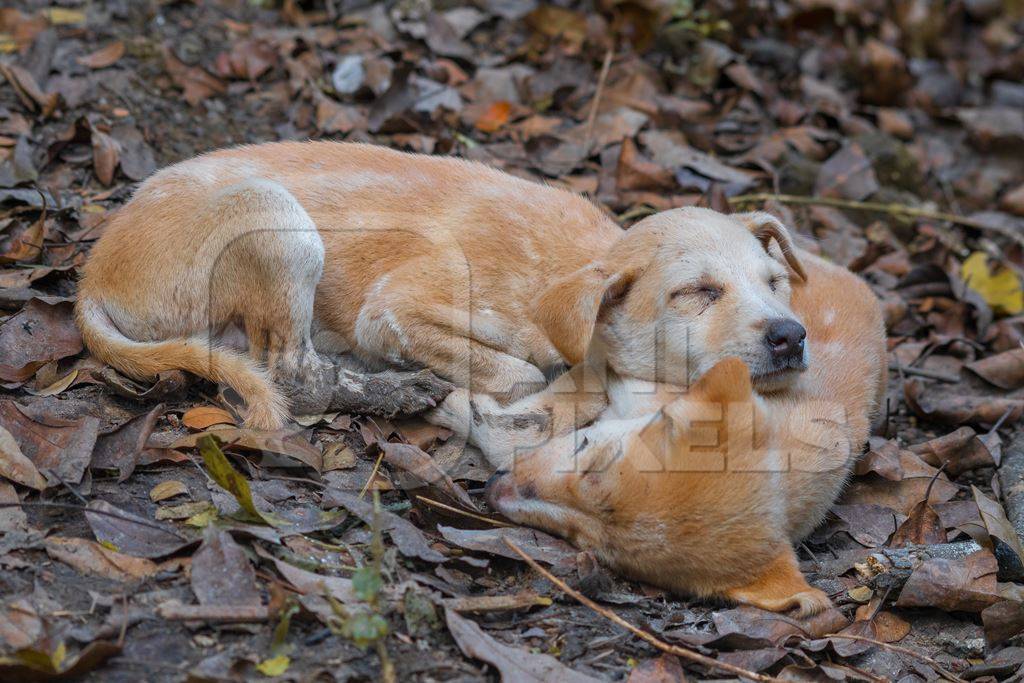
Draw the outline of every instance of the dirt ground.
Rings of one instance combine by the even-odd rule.
[[[1018,0],[717,2],[636,0],[435,2],[126,0],[94,2],[24,0],[0,10],[0,616],[0,680],[174,681],[285,680],[625,680],[640,683],[737,676],[658,649],[582,605],[517,557],[501,539],[509,538],[549,571],[665,644],[707,656],[756,676],[797,680],[1020,680],[1024,653],[1024,440],[1014,432],[1024,411],[1024,8]],[[806,246],[864,276],[884,304],[891,352],[887,406],[849,487],[826,523],[799,548],[804,571],[834,599],[837,609],[810,620],[694,600],[617,579],[560,540],[500,520],[482,501],[487,465],[440,430],[416,421],[333,414],[306,419],[285,439],[239,428],[238,405],[215,386],[177,372],[135,383],[89,357],[71,320],[78,270],[108,219],[154,169],[214,148],[284,139],[365,140],[407,151],[473,157],[521,176],[585,192],[627,227],[655,211],[696,204],[723,210],[766,207],[790,225]],[[441,464],[451,478],[422,483],[429,464]]]

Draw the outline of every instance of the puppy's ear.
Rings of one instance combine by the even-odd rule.
[[[710,402],[723,404],[744,402],[750,400],[753,393],[752,383],[748,366],[739,357],[728,357],[718,362],[691,387],[691,392],[702,400]]]
[[[771,240],[775,240],[779,247],[786,262],[795,275],[802,281],[806,281],[807,277],[802,264],[798,258],[788,230],[778,218],[764,211],[755,211],[746,213],[733,214],[733,217],[745,224],[753,235],[761,242],[766,251],[771,253],[769,249]]]
[[[575,365],[583,360],[590,344],[596,323],[600,315],[623,300],[636,277],[634,272],[609,273],[598,265],[591,265],[582,268],[556,281],[542,293],[534,310],[533,320],[546,334],[569,365]]]

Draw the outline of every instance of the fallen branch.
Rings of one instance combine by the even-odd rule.
[[[812,572],[823,578],[835,578],[858,566],[868,571],[867,575],[859,571],[865,584],[879,590],[891,591],[898,595],[912,572],[926,560],[934,558],[953,559],[960,559],[980,550],[981,546],[972,541],[918,546],[909,546],[898,548],[881,548],[856,550],[840,554],[838,558],[832,560],[803,562],[800,567],[803,571]]]
[[[497,527],[513,527],[517,525],[507,523],[478,514],[463,510],[429,498],[420,495],[416,495],[417,500],[431,506],[453,513],[493,525]]]
[[[1006,228],[979,220],[965,217],[954,214],[896,203],[869,202],[826,197],[813,197],[796,195],[763,193],[756,193],[736,196],[727,199],[730,205],[739,205],[758,202],[775,201],[787,204],[804,205],[815,205],[856,210],[871,211],[909,218],[922,218],[953,223],[985,231],[996,232],[1024,246],[1024,237]]]
[[[608,48],[603,61],[596,88],[595,94],[590,107],[585,129],[584,148],[589,150],[592,138],[594,125],[595,125],[597,114],[614,54],[614,45]]]
[[[889,650],[910,656],[926,663],[930,666],[942,677],[954,683],[966,683],[966,681],[945,669],[935,660],[921,653],[906,648],[882,641],[866,637],[846,634],[833,633],[823,636],[823,638],[833,638],[844,639],[867,642]]]
[[[628,622],[613,611],[598,604],[570,587],[566,583],[549,572],[512,541],[505,537],[504,543],[535,570],[561,590],[582,604],[642,639],[658,649],[698,664],[756,681],[777,681],[778,679],[751,671],[707,656],[686,648],[669,644]]]
[[[198,621],[212,623],[236,623],[263,622],[270,620],[270,610],[265,606],[241,605],[237,606],[227,605],[189,605],[174,603],[165,603],[158,606],[156,611],[158,616],[169,621]]]

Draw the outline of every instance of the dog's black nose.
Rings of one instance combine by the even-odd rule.
[[[771,352],[773,359],[780,360],[794,358],[802,356],[806,331],[802,325],[794,320],[786,318],[772,319],[767,324],[766,329],[765,340]]]

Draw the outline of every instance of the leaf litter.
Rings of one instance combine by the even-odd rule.
[[[295,432],[264,436],[239,426],[232,399],[178,371],[142,384],[96,364],[84,350],[70,314],[80,267],[107,219],[156,168],[216,147],[275,139],[351,139],[425,153],[457,154],[587,194],[627,225],[650,212],[688,205],[773,210],[827,258],[861,273],[886,306],[891,371],[884,410],[847,493],[800,551],[809,579],[832,596],[838,609],[812,624],[743,607],[711,606],[617,579],[596,594],[632,623],[760,676],[930,680],[945,669],[965,678],[1019,676],[1024,618],[1023,507],[1011,472],[1024,472],[1024,441],[1014,436],[1024,409],[1023,170],[1020,164],[1024,32],[1015,3],[791,3],[483,2],[437,6],[318,2],[162,3],[154,16],[123,3],[32,2],[0,12],[0,378],[0,567],[3,571],[0,678],[47,680],[81,675],[135,677],[143,659],[153,681],[257,676],[351,678],[566,678],[643,681],[718,675],[618,630],[526,568],[506,540],[558,575],[587,587],[593,562],[559,539],[495,519],[478,493],[488,473],[444,433],[352,415],[309,416]],[[134,655],[117,658],[121,632]],[[750,195],[781,192],[797,201]]]

